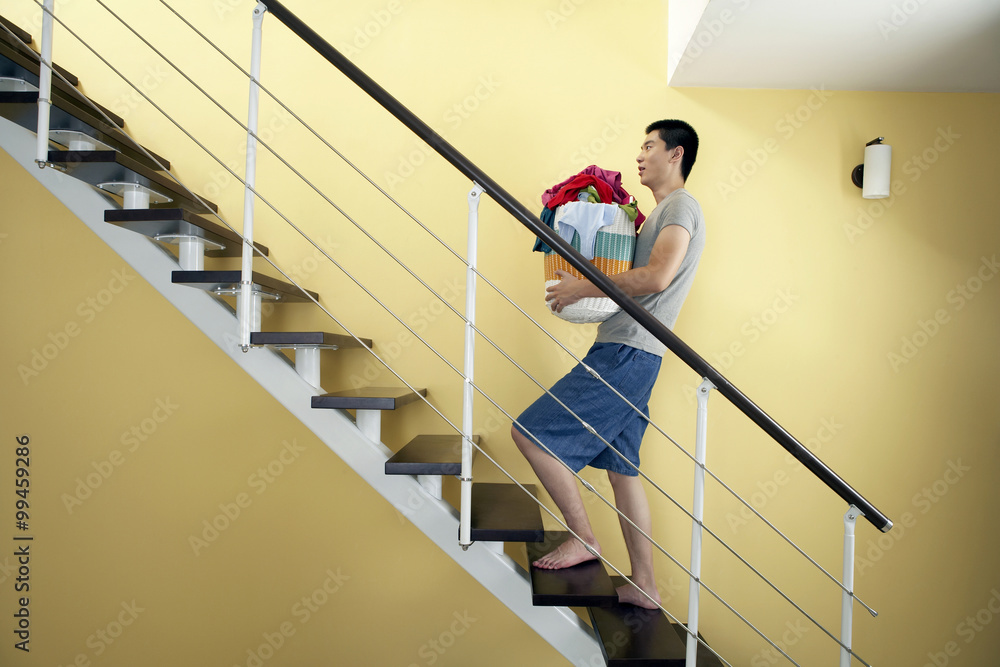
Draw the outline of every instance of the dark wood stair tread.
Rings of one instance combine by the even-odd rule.
[[[30,49],[25,49],[0,40],[0,76],[23,80],[37,88],[40,83],[40,59],[37,53]],[[51,89],[52,95],[61,94],[76,101],[80,105],[90,106],[90,100],[76,88],[78,81],[71,73],[67,78],[68,83],[55,74],[51,79]],[[123,118],[99,104],[94,103],[118,128],[123,128],[125,123]],[[68,74],[63,68],[56,64],[54,68],[56,72],[63,75]]]
[[[33,41],[32,35],[15,24],[2,16],[0,16],[0,25],[4,26],[12,32],[16,38],[25,44],[30,45]],[[0,29],[0,38],[8,42],[11,38],[5,30]]]
[[[385,465],[385,473],[392,475],[461,475],[463,436],[456,434],[436,435],[426,434],[417,436],[390,458]],[[473,439],[477,444],[481,441],[477,434]]]
[[[684,626],[670,621],[660,609],[648,610],[628,604],[613,604],[609,606],[587,608],[608,667],[684,667],[686,660],[687,631]],[[698,667],[716,667],[725,664],[709,649],[699,642],[697,657]],[[610,577],[613,586],[617,588],[627,583],[624,577],[615,575]],[[699,639],[705,640],[699,632]]]
[[[372,347],[372,340],[363,338],[359,339],[349,335],[318,331],[308,332],[257,332],[251,333],[251,345],[281,348],[297,348],[308,347],[330,349]]]
[[[368,387],[360,389],[345,390],[312,397],[312,407],[328,409],[383,410],[394,410],[419,399],[427,393],[427,389],[419,389],[412,391],[405,387]]]
[[[619,604],[605,607],[589,607],[588,611],[608,667],[683,667],[686,661],[686,645],[663,612],[658,609],[649,610],[632,605]]]
[[[189,236],[203,239],[222,248],[206,247],[205,255],[209,257],[227,257],[240,256],[242,252],[242,237],[230,229],[185,209],[176,208],[172,209],[110,209],[105,212],[105,222],[154,238],[161,236]],[[256,243],[253,245],[261,255],[266,256],[270,253],[266,246]]]
[[[186,271],[180,270],[172,272],[172,280],[174,284],[184,285],[218,293],[233,291],[240,287],[241,271],[237,270],[211,271]],[[263,291],[279,297],[281,302],[300,302],[311,301],[299,288],[292,284],[254,271],[252,277],[252,283]],[[320,297],[314,292],[306,290],[316,301]]]
[[[0,29],[0,43],[14,49],[19,53],[41,65],[41,58],[31,45],[35,40],[30,33],[0,16],[0,23],[13,33],[13,37],[7,34],[7,30]],[[76,75],[59,66],[59,63],[52,63],[52,68],[62,76],[72,86],[80,86],[80,80]]]
[[[8,28],[14,35],[13,37],[4,30],[0,28],[0,43],[7,45],[28,58],[40,63],[40,55],[29,46],[33,43],[33,36],[0,15],[0,24]],[[64,77],[71,86],[79,86],[79,78],[56,63],[52,63],[54,70]]]
[[[103,183],[128,183],[147,187],[171,199],[167,208],[185,208],[197,213],[215,213],[218,209],[215,204],[202,198],[198,199],[170,177],[149,167],[144,164],[117,151],[101,150],[91,151],[49,151],[48,158],[51,163],[61,166],[68,174],[93,186],[97,186]]]
[[[82,106],[78,100],[68,99],[57,91],[54,91],[50,111],[50,130],[54,132],[59,130],[74,131],[87,135],[122,152],[129,157],[154,170],[169,170],[170,164],[168,160],[143,147],[118,128],[110,125],[91,108]],[[0,93],[0,115],[17,124],[33,132],[37,131],[37,92],[9,92]]]
[[[536,501],[515,484],[492,483],[474,483],[472,488],[471,509],[471,540],[479,541],[540,542],[544,540],[544,530],[540,510]],[[523,487],[532,495],[537,497],[536,486],[527,484]]]
[[[725,663],[708,648],[700,642],[697,649],[697,665],[700,667],[722,667]],[[685,626],[675,623],[671,625],[679,637],[682,643],[686,644],[689,636],[686,630]],[[699,631],[699,638],[704,642],[704,638]]]
[[[552,551],[566,540],[571,538],[570,533],[563,531],[546,532],[542,542],[527,543],[526,548],[532,588],[532,601],[535,606],[566,606],[573,607],[606,606],[617,604],[618,600],[616,589],[601,560],[591,560],[569,568],[554,570],[537,568],[531,563]]]

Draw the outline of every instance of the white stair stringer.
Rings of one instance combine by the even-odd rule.
[[[478,542],[464,552],[458,544],[458,512],[445,502],[429,495],[413,476],[387,476],[384,471],[389,449],[364,437],[345,412],[311,409],[311,397],[319,393],[296,372],[281,353],[258,347],[245,354],[238,346],[238,324],[231,309],[205,291],[171,283],[171,272],[179,268],[175,257],[145,237],[103,221],[108,200],[88,185],[52,168],[40,169],[34,162],[36,134],[0,117],[0,146],[161,294],[393,506],[496,597],[574,665],[604,664],[600,648],[589,626],[566,607],[534,607],[527,573],[513,559]]]

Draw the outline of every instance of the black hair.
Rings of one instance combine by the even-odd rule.
[[[699,142],[697,134],[691,125],[681,120],[671,119],[657,121],[649,125],[645,131],[647,135],[654,131],[658,131],[660,137],[665,143],[668,150],[680,146],[684,149],[681,167],[681,174],[686,181],[696,160]]]

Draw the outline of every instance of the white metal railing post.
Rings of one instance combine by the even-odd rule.
[[[43,6],[41,47],[38,94],[38,113],[36,163],[39,168],[44,168],[48,163],[49,125],[51,106],[51,95],[53,23],[54,0],[45,0]]]
[[[465,319],[465,343],[463,409],[463,427],[460,509],[460,527],[459,544],[464,550],[471,546],[471,504],[473,444],[473,414],[476,282],[477,247],[478,243],[478,207],[483,189],[476,183],[468,194],[468,222],[466,296]]]
[[[698,629],[703,522],[704,509],[705,470],[707,455],[707,432],[708,418],[707,411],[710,392],[716,386],[705,377],[699,387],[697,394],[697,407],[694,494],[692,510],[692,528],[688,617],[687,627],[688,631],[686,661],[686,667],[696,666],[698,643]]]
[[[261,59],[262,25],[267,6],[259,1],[253,12],[253,34],[251,59],[245,184],[244,235],[239,309],[242,348],[248,351],[250,331],[259,331],[261,293],[253,290],[252,278],[254,205]],[[466,291],[465,358],[463,400],[460,545],[465,549],[472,544],[469,523],[472,475],[472,456],[475,450],[473,431],[474,364],[478,206],[484,189],[475,181],[469,195],[468,263]],[[707,405],[711,389],[718,388],[705,377],[698,390],[698,399],[690,580],[687,656],[687,666],[693,667],[697,659],[702,539],[704,528],[704,503],[707,450]],[[54,20],[54,0],[44,0],[42,44],[39,73],[38,167],[47,166],[49,136],[59,143],[58,129],[50,133],[52,40]],[[842,632],[841,667],[850,667],[854,594],[855,521],[865,514],[852,504],[845,517],[842,611]],[[149,207],[149,193],[137,188],[129,188],[123,191],[124,208]],[[377,411],[358,411],[358,426],[366,433],[371,432],[361,423],[372,419],[376,435],[368,437],[379,443]],[[201,268],[187,265],[199,260],[196,246],[181,246],[182,268]],[[93,150],[94,146],[85,140],[75,139],[68,145],[71,150]],[[319,375],[302,373],[303,377],[318,387]],[[296,352],[297,366],[301,351]]]
[[[243,245],[240,288],[237,306],[240,331],[240,345],[244,352],[249,351],[251,331],[259,330],[259,299],[254,299],[252,279],[254,246],[253,235],[256,160],[259,98],[259,84],[261,60],[262,26],[267,7],[259,1],[253,12],[253,23],[248,120],[243,227]]]
[[[851,661],[852,633],[854,590],[855,542],[855,528],[857,519],[863,513],[852,504],[844,516],[843,578],[841,633],[840,667],[850,667]]]

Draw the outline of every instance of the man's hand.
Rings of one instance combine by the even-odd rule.
[[[559,282],[547,288],[546,300],[551,310],[558,313],[566,307],[575,303],[586,296],[583,289],[585,285],[590,285],[589,281],[581,281],[570,273],[562,270],[557,270],[556,274],[562,278]]]
[[[668,225],[659,233],[652,249],[649,261],[646,266],[631,269],[608,278],[629,296],[633,297],[661,292],[670,285],[686,253],[690,240],[690,233],[681,225]],[[557,313],[583,298],[607,296],[589,280],[580,280],[568,272],[557,269],[556,274],[561,277],[561,281],[547,288],[546,300],[552,310]]]

